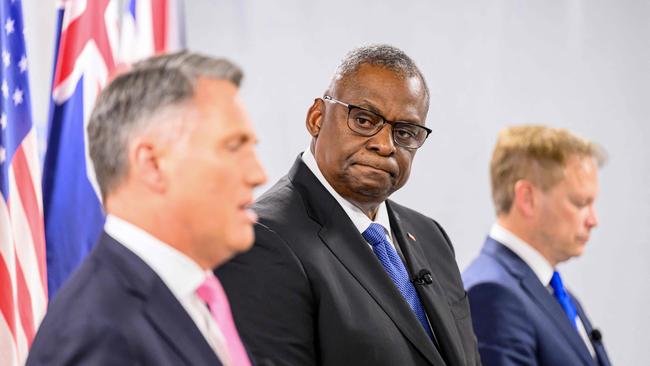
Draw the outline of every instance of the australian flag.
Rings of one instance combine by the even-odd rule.
[[[118,1],[111,0],[73,1],[59,2],[57,44],[52,91],[48,140],[43,171],[43,199],[47,250],[48,284],[50,299],[91,249],[101,232],[105,218],[101,206],[101,200],[94,175],[94,170],[88,154],[86,126],[95,100],[100,90],[107,84],[110,73],[114,70],[116,62],[118,31]]]
[[[91,0],[69,0],[59,2],[57,47],[55,60],[49,130],[43,177],[43,199],[46,235],[49,296],[53,297],[58,289],[92,248],[102,230],[105,217],[101,207],[101,197],[88,151],[86,126],[97,95],[117,71],[126,68],[128,64],[153,54],[183,47],[182,1],[178,0]],[[119,9],[120,3],[124,4],[125,8]]]

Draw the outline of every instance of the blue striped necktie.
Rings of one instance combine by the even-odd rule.
[[[564,288],[562,280],[559,273],[555,271],[552,277],[550,282],[550,286],[552,287],[554,296],[560,304],[564,310],[573,326],[577,329],[576,319],[577,315],[577,311],[570,297]]]
[[[427,320],[426,314],[420,300],[416,290],[411,281],[403,262],[393,247],[387,239],[384,227],[378,223],[373,223],[361,234],[364,238],[372,247],[373,251],[381,263],[385,270],[400,292],[431,339],[434,339]]]

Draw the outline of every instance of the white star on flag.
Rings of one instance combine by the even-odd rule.
[[[5,24],[5,30],[7,35],[9,35],[13,33],[14,31],[14,21],[12,18],[8,18]]]
[[[2,53],[2,60],[5,67],[8,67],[10,63],[11,59],[11,55],[5,50],[3,50]]]
[[[6,113],[3,112],[0,117],[0,125],[3,130],[6,128],[7,124],[7,117]]]
[[[27,69],[27,59],[25,55],[23,55],[20,60],[18,64],[19,68],[21,73],[24,73]]]
[[[2,147],[0,147],[0,163],[4,163],[6,159],[6,152],[4,148]]]
[[[2,93],[5,99],[6,98],[8,97],[8,86],[6,81],[7,80],[3,81],[1,88]]]
[[[20,88],[16,88],[15,92],[14,92],[12,97],[14,102],[15,107],[23,102],[23,93],[21,89]]]

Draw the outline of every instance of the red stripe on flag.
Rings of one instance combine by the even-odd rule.
[[[0,312],[5,319],[15,341],[16,338],[16,332],[13,308],[14,304],[13,299],[13,288],[7,265],[3,256],[0,254],[0,282],[2,285],[0,288]]]
[[[39,275],[45,294],[47,298],[47,288],[46,269],[45,246],[43,218],[38,205],[34,182],[31,176],[28,165],[23,146],[21,145],[16,151],[12,162],[12,166],[14,173],[19,195],[28,224],[30,229],[39,270]]]
[[[158,54],[167,51],[167,29],[166,31],[168,20],[168,0],[151,0],[152,12],[152,22],[154,41],[154,53]]]
[[[34,325],[31,295],[29,292],[21,265],[16,256],[16,271],[18,310],[20,316],[20,320],[28,343],[28,348],[31,344],[34,336]]]

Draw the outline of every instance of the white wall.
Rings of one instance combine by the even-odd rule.
[[[650,166],[650,145],[644,142],[650,134],[650,5],[649,1],[583,0],[550,1],[536,0],[466,1],[317,1],[187,0],[188,43],[191,49],[228,57],[242,65],[246,73],[242,92],[260,137],[259,152],[273,182],[286,173],[293,160],[309,141],[304,126],[305,113],[313,98],[321,95],[335,66],[347,50],[364,43],[387,42],[404,49],[421,67],[432,91],[432,105],[427,124],[435,131],[416,157],[410,182],[393,198],[439,220],[448,231],[456,247],[458,262],[463,269],[478,251],[493,219],[488,183],[488,162],[498,129],[511,124],[536,122],[567,128],[601,143],[611,156],[601,175],[601,194],[597,203],[601,224],[593,234],[585,255],[561,267],[569,287],[580,297],[594,323],[601,329],[612,360],[616,365],[638,365],[650,359],[650,350],[643,341],[650,322],[646,308],[650,302]],[[45,121],[54,25],[53,6],[37,0],[24,0],[26,23],[41,31],[28,33],[33,93],[36,121]]]

